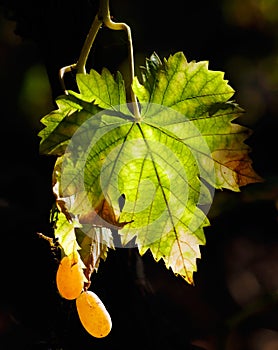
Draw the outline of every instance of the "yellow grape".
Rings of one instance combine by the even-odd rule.
[[[66,299],[72,300],[77,298],[81,293],[83,289],[84,283],[84,276],[82,267],[78,258],[78,256],[76,253],[68,256],[64,256],[61,261],[58,268],[56,275],[56,282],[57,288],[61,296]]]
[[[81,322],[83,326],[89,334],[97,338],[101,338],[106,336],[110,333],[112,326],[112,322],[110,316],[103,303],[95,293],[91,291],[83,291],[76,300],[76,305],[78,314]]]

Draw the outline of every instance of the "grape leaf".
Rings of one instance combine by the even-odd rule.
[[[207,143],[211,151],[216,173],[215,183],[210,183],[217,188],[227,188],[234,191],[239,191],[239,187],[249,183],[261,181],[260,177],[252,170],[251,159],[247,156],[251,149],[243,142],[252,132],[248,128],[232,123],[243,111],[238,105],[228,100],[233,96],[234,91],[223,78],[224,72],[208,71],[208,62],[187,62],[182,52],[170,57],[163,65],[156,54],[152,56],[143,75],[143,84],[141,85],[136,77],[134,81],[133,88],[140,102],[158,103],[178,111],[191,121]],[[185,137],[185,130],[176,125],[170,126],[167,119],[164,125],[178,137],[182,138],[186,144],[204,160],[200,160],[206,162],[207,155],[202,155],[198,152],[199,134]],[[155,119],[161,126],[162,121]],[[210,181],[210,176],[205,180]]]
[[[87,120],[88,116],[99,112],[101,110],[95,105],[81,101],[70,95],[65,95],[57,97],[56,101],[58,109],[51,112],[40,120],[46,127],[41,130],[38,135],[41,137],[40,149],[41,153],[61,156],[64,152],[71,138],[82,123]]]
[[[93,272],[98,270],[99,265],[101,259],[106,260],[108,251],[108,248],[114,249],[112,233],[110,229],[101,227],[94,227],[91,225],[83,225],[81,229],[75,229],[76,239],[80,247],[80,255],[82,260],[86,267],[85,274],[88,281],[90,280],[90,277]]]
[[[75,235],[75,225],[73,222],[69,222],[66,217],[62,212],[60,212],[57,217],[57,219],[55,225],[55,238],[57,238],[59,243],[61,246],[63,250],[63,254],[67,255],[71,255],[72,254],[77,253],[80,248],[78,244],[77,243]]]
[[[72,96],[75,96],[81,100],[89,102],[93,102],[101,108],[114,110],[116,106],[121,106],[125,111],[129,111],[126,108],[126,95],[124,81],[120,73],[118,72],[115,78],[112,75],[106,68],[103,68],[101,74],[100,74],[94,70],[90,70],[90,74],[83,75],[77,75],[77,82],[80,94],[73,91],[70,92]]]
[[[56,205],[59,211],[54,222],[54,232],[55,238],[57,238],[64,255],[70,255],[78,252],[82,262],[83,262],[84,274],[86,278],[85,282],[89,282],[92,273],[98,270],[100,259],[106,260],[108,248],[114,249],[112,233],[110,229],[90,225],[86,225],[86,220],[83,220],[79,217],[72,215],[70,198],[62,198],[60,186],[61,185],[60,172],[63,158],[62,156],[57,159],[53,174],[53,191],[56,197]]]
[[[204,228],[210,224],[201,206],[210,204],[213,197],[213,188],[239,191],[240,186],[262,180],[254,171],[249,156],[250,148],[243,142],[250,135],[250,130],[233,122],[243,111],[237,104],[230,100],[234,93],[221,72],[208,70],[208,62],[187,62],[183,53],[179,52],[162,62],[157,55],[153,54],[142,71],[142,83],[135,77],[132,87],[140,103],[140,121],[131,114],[132,107],[126,102],[124,83],[119,73],[115,77],[105,68],[100,74],[93,70],[88,74],[77,74],[78,93],[72,91],[58,100],[59,110],[51,113],[42,120],[47,127],[41,131],[41,153],[59,155],[54,171],[57,197],[61,210],[69,219],[73,218],[81,225],[78,231],[82,233],[80,254],[88,267],[88,245],[85,232],[93,232],[93,238],[104,229],[117,228],[124,245],[135,239],[140,253],[144,254],[149,248],[156,260],[164,259],[166,267],[193,284],[193,274],[196,269],[196,259],[201,257],[199,246],[205,244]],[[112,246],[109,234],[101,243],[106,247]],[[120,207],[119,199],[124,197],[124,206]]]

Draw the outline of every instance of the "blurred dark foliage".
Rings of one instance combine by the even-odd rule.
[[[49,211],[54,200],[51,187],[51,174],[55,159],[39,155],[39,119],[53,108],[55,97],[62,93],[58,78],[58,69],[76,61],[98,6],[98,1],[82,0],[72,4],[65,0],[41,1],[1,0],[0,76],[1,80],[1,136],[0,141],[1,157],[0,192],[1,246],[0,349],[46,349],[50,350],[97,349],[143,349],[274,350],[278,348],[277,292],[278,288],[277,215],[278,191],[277,171],[278,55],[278,22],[265,7],[259,7],[264,1],[252,1],[240,2],[235,0],[187,1],[180,0],[176,2],[111,0],[111,13],[116,21],[126,21],[132,28],[137,67],[155,50],[161,57],[183,50],[188,60],[209,60],[211,69],[226,71],[226,77],[237,92],[235,98],[247,112],[240,121],[251,127],[254,132],[248,141],[251,147],[254,169],[265,179],[265,183],[248,186],[239,193],[217,192],[209,215],[212,225],[206,231],[207,245],[202,248],[202,256],[195,278],[195,286],[190,286],[167,270],[161,262],[155,263],[149,253],[141,258],[133,249],[121,249],[111,252],[92,281],[92,288],[103,300],[113,319],[113,330],[107,338],[100,340],[90,337],[80,325],[73,302],[62,300],[56,291],[55,276],[58,259],[45,240],[40,239],[36,232],[52,235],[49,223]],[[28,121],[28,112],[23,113],[19,103],[26,72],[33,66],[39,64],[46,68],[51,93],[40,113]],[[125,69],[126,39],[122,33],[112,33],[104,28],[99,33],[88,62],[96,69],[106,66],[112,71]]]

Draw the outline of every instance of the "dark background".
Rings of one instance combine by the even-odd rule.
[[[120,249],[111,252],[92,279],[92,289],[101,297],[111,315],[113,323],[112,331],[106,339],[93,339],[82,327],[77,317],[74,303],[61,298],[56,291],[55,278],[58,260],[46,241],[38,237],[36,231],[51,235],[49,212],[54,200],[51,187],[51,176],[55,158],[39,155],[39,139],[36,135],[42,127],[39,120],[55,107],[54,100],[62,92],[58,79],[58,69],[76,61],[98,6],[98,1],[82,0],[72,4],[67,1],[41,1],[1,0],[0,26],[1,130],[0,144],[1,156],[0,189],[1,250],[0,255],[0,349],[39,349],[56,350],[91,349],[139,349],[278,350],[278,269],[277,218],[278,196],[277,166],[278,84],[278,2],[269,0],[226,0],[161,2],[157,0],[141,1],[111,0],[111,14],[115,21],[125,21],[132,28],[135,56],[136,74],[146,58],[155,50],[161,58],[182,50],[189,60],[208,60],[210,69],[225,71],[225,77],[236,91],[235,99],[247,112],[237,121],[254,129],[248,143],[252,148],[253,167],[265,182],[244,187],[240,193],[217,191],[209,216],[212,225],[206,229],[207,245],[201,248],[202,256],[195,274],[195,286],[190,286],[167,270],[162,263],[155,263],[149,253],[140,258],[134,249]],[[89,64],[96,69],[106,66],[112,71],[120,70],[124,72],[127,48],[124,33],[110,31],[104,28],[100,32],[90,55]]]

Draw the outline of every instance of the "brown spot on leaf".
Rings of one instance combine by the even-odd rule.
[[[132,222],[133,221],[127,222],[119,222],[119,213],[116,213],[114,207],[103,197],[99,202],[99,204],[94,208],[90,211],[84,214],[80,215],[79,219],[80,223],[85,224],[91,224],[100,227],[115,228],[117,229],[122,228],[127,224]]]

